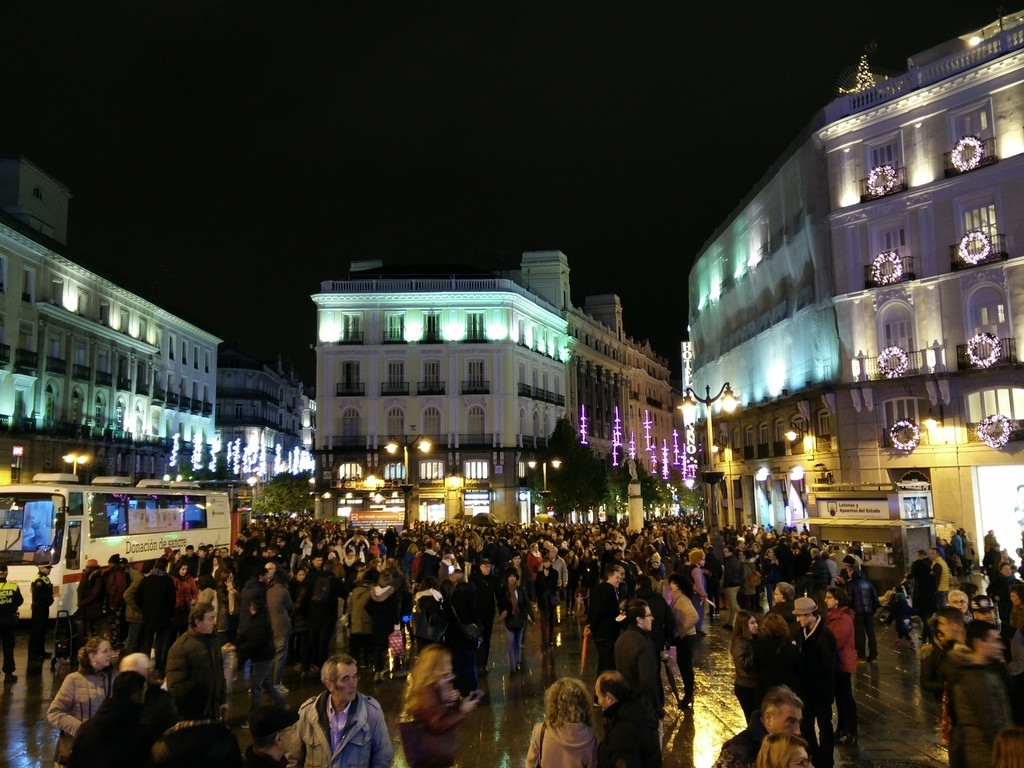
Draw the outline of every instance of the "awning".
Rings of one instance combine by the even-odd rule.
[[[936,521],[931,519],[915,520],[872,518],[819,518],[805,518],[793,520],[791,525],[813,525],[855,527],[923,527],[931,525]]]

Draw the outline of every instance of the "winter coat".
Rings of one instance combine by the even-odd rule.
[[[835,638],[824,619],[819,618],[809,635],[805,633],[800,647],[803,664],[803,682],[802,689],[805,702],[830,705],[834,699],[837,646]]]
[[[358,635],[368,635],[372,633],[372,621],[370,615],[367,611],[367,604],[370,599],[370,586],[364,583],[358,583],[350,593],[348,599],[348,613],[350,621],[350,633]]]
[[[192,576],[186,575],[185,577],[173,576],[175,591],[175,610],[173,623],[177,626],[184,626],[188,624],[189,614],[193,605],[197,602],[199,592],[197,582]]]
[[[836,641],[837,655],[836,672],[852,674],[856,671],[856,657],[854,619],[854,613],[847,607],[838,605],[826,615],[826,622]]]
[[[186,720],[178,723],[162,735],[153,746],[149,768],[242,768],[242,757],[236,737],[223,724],[209,720],[190,721]]]
[[[962,667],[950,687],[950,714],[952,725],[949,746],[949,758],[950,768],[989,768],[991,764],[991,746],[997,733],[1013,724],[1005,667],[1001,664],[971,664]]]
[[[730,647],[730,652],[733,660],[735,671],[734,685],[745,688],[758,688],[758,680],[754,668],[754,640],[740,637],[733,637]]]
[[[669,640],[675,635],[676,623],[675,616],[662,595],[653,590],[638,590],[636,596],[646,601],[654,617],[650,635],[658,651],[666,647]]]
[[[847,585],[851,608],[855,614],[869,616],[873,616],[879,605],[879,600],[874,586],[866,579],[861,571],[854,571]]]
[[[77,589],[78,607],[79,615],[87,621],[96,621],[102,616],[105,600],[105,589],[101,572],[98,568],[87,568],[82,576]]]
[[[674,634],[674,638],[679,638],[694,635],[696,635],[696,626],[699,621],[699,617],[692,601],[684,595],[680,595],[670,606],[676,624]]]
[[[154,568],[142,581],[137,590],[135,599],[141,608],[144,619],[144,628],[148,631],[169,629],[174,612],[176,592],[174,583],[167,573]]]
[[[384,715],[379,703],[371,697],[359,693],[351,704],[346,729],[336,751],[332,755],[331,748],[330,728],[327,718],[327,702],[330,695],[327,691],[309,699],[300,706],[295,739],[296,751],[288,755],[288,768],[390,768],[394,754],[391,738],[388,733]]]
[[[291,634],[292,629],[291,614],[293,607],[292,597],[287,587],[281,582],[275,579],[267,590],[266,595],[267,610],[274,638],[284,638]]]
[[[81,725],[73,743],[70,759],[64,763],[66,768],[119,768],[123,766],[143,766],[148,764],[152,742],[141,726],[141,709],[135,701],[124,699],[108,699],[99,708],[95,714]]]
[[[178,638],[168,651],[165,680],[168,690],[173,694],[175,688],[187,680],[202,680],[208,684],[208,693],[205,714],[207,718],[214,719],[218,717],[220,706],[226,702],[226,686],[219,638],[214,634],[205,635],[198,632],[191,626],[187,631]]]
[[[268,661],[273,658],[275,653],[273,633],[268,612],[262,609],[252,616],[244,631],[238,631],[236,641],[236,650],[239,661],[250,660],[254,662]]]
[[[604,738],[598,746],[599,763],[600,768],[659,768],[662,764],[662,755],[659,737],[659,725],[654,713],[643,699],[633,698],[628,700],[617,702],[604,711],[605,723]]]
[[[47,719],[50,724],[69,736],[75,736],[82,724],[97,712],[102,704],[110,695],[114,671],[110,668],[97,672],[86,662],[80,666],[79,670],[66,675],[47,711]]]
[[[375,585],[370,588],[370,598],[367,602],[365,610],[369,614],[374,642],[378,644],[386,643],[388,635],[394,630],[394,626],[400,622],[399,605],[393,586],[379,586]]]
[[[136,569],[130,568],[126,570],[129,578],[129,584],[124,593],[125,613],[125,618],[128,623],[134,623],[139,624],[143,623],[144,619],[141,607],[138,601],[138,590],[143,580],[143,576],[142,572]]]
[[[767,731],[762,721],[762,715],[759,710],[752,713],[747,728],[743,731],[726,741],[713,768],[753,768],[763,740],[767,735]]]
[[[635,694],[646,700],[659,719],[664,716],[664,688],[661,681],[659,652],[649,634],[634,624],[625,629],[616,641],[614,648],[615,669],[623,675],[632,688]]]
[[[532,767],[539,764],[540,768],[595,768],[598,764],[598,744],[594,733],[589,726],[581,723],[566,723],[558,727],[551,727],[541,723],[533,728],[525,764]]]
[[[437,753],[432,755],[431,766],[449,766],[454,764],[457,750],[457,725],[465,719],[466,713],[460,709],[458,700],[451,702],[447,701],[438,682],[419,689],[416,694],[409,703],[408,710],[411,719],[423,726],[433,737],[431,741]],[[410,761],[411,768],[419,768],[419,764]]]
[[[800,651],[788,637],[759,637],[754,646],[754,668],[759,684],[759,695],[763,696],[769,689],[777,685],[787,685],[800,695],[802,690],[802,669],[803,663]]]

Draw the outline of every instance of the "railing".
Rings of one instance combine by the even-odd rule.
[[[380,392],[381,396],[407,396],[409,393],[409,386],[408,382],[386,382],[380,384]]]
[[[182,411],[187,411],[191,410],[191,398],[186,396],[180,396],[179,401],[179,409]]]
[[[876,179],[873,184],[871,177],[865,178],[860,181],[861,192],[860,199],[862,203],[903,192],[908,188],[905,167],[890,165],[893,175],[891,179]]]
[[[445,383],[437,381],[421,381],[417,383],[417,395],[445,395]]]
[[[213,404],[205,400],[202,404],[202,408],[201,412],[203,416],[211,416],[213,413]]]
[[[786,441],[773,441],[772,446],[772,454],[777,457],[786,455]]]
[[[25,371],[34,370],[38,368],[38,354],[37,352],[21,348],[17,348],[15,355],[15,368]]]
[[[878,257],[872,263],[864,266],[864,276],[865,288],[872,288],[890,285],[916,279],[916,275],[913,257],[896,251],[890,252],[895,255],[895,259]]]
[[[130,377],[118,377],[117,382],[117,388],[121,390],[130,392],[132,388],[132,383]]]
[[[402,334],[386,334],[382,340],[382,344],[403,344],[407,343],[406,340]]]
[[[489,433],[479,433],[475,434],[458,434],[458,441],[460,446],[483,446],[481,445],[491,446],[493,442],[493,434]]]
[[[202,401],[198,398],[191,398],[190,409],[189,409],[192,414],[201,414],[203,406]]]
[[[443,335],[438,331],[429,332],[424,332],[421,343],[430,344],[438,344],[443,343]]]
[[[166,398],[166,394],[165,390],[159,387],[154,387],[152,395],[152,402],[155,404],[160,404],[164,403]]]
[[[343,335],[336,343],[340,345],[360,345],[364,343],[364,334],[361,332],[348,332]]]
[[[770,449],[769,444],[765,443],[760,443],[756,445],[757,454],[757,458],[761,459],[770,457]]]
[[[5,365],[9,363],[11,358],[10,357],[11,348],[9,344],[0,344],[0,365]]]
[[[648,405],[654,408],[661,409],[664,407],[661,401],[654,398],[648,396],[646,399],[647,405]]]
[[[150,388],[148,383],[141,380],[136,382],[135,389],[135,394],[139,395],[148,396],[149,394]]]
[[[333,435],[328,438],[326,448],[357,447],[365,447],[367,444],[367,435]]]
[[[972,164],[974,167],[967,167],[962,170],[956,167],[953,161],[953,150],[944,154],[944,176],[948,178],[996,163],[999,159],[996,153],[995,137],[991,137],[980,141],[981,147],[980,156],[976,164]]]
[[[888,368],[880,368],[877,357],[863,358],[864,371],[869,380],[880,380],[900,378],[919,375],[925,367],[925,350],[906,351],[907,365],[903,367],[890,362]]]
[[[966,237],[960,242],[949,246],[951,271],[959,271],[1007,260],[1009,257],[1005,234],[984,235],[984,239],[979,239],[973,243],[965,243]]]
[[[46,361],[46,370],[53,373],[64,374],[67,370],[67,363],[65,359],[54,356],[47,356]]]
[[[95,375],[95,380],[97,385],[108,386],[112,385],[113,377],[111,372],[97,371]]]
[[[977,370],[1016,364],[1015,338],[1011,337],[992,339],[996,343],[987,349],[983,348],[988,345],[976,344],[973,353],[973,360],[969,344],[956,345],[958,370]]]
[[[1009,433],[1007,438],[1007,442],[1014,442],[1024,440],[1024,420],[1018,420],[1008,419]],[[978,429],[981,423],[967,423],[967,443],[976,443],[983,442],[981,438],[978,434]]]
[[[743,447],[743,456],[744,460],[753,460],[755,457],[755,451],[754,446],[748,445]]]
[[[833,450],[832,436],[825,434],[815,436],[815,446],[817,451],[829,451]]]
[[[461,394],[490,394],[490,386],[489,381],[483,380],[471,380],[469,381],[463,381],[461,385]]]
[[[557,406],[565,406],[565,397],[563,395],[540,388],[531,386],[524,383],[519,383],[518,388],[518,395],[542,402],[553,404]]]
[[[76,379],[88,381],[91,377],[92,370],[90,366],[82,365],[77,363],[72,365],[72,377]]]
[[[179,394],[172,392],[168,392],[166,398],[166,405],[177,407],[179,403]]]
[[[365,396],[365,383],[341,382],[336,383],[336,396]]]
[[[466,336],[463,340],[464,343],[486,343],[488,340],[485,333],[481,332],[475,332],[471,333],[467,332]]]

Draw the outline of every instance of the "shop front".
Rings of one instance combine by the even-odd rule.
[[[981,542],[988,531],[993,531],[1001,547],[1017,560],[1016,550],[1022,546],[1022,534],[1024,530],[1024,465],[1004,465],[1000,466],[980,466],[976,468],[976,500],[978,515],[978,540],[976,544],[979,561],[983,554]]]

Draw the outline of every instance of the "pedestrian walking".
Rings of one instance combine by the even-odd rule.
[[[834,764],[834,734],[832,722],[837,647],[835,638],[825,621],[819,616],[816,602],[810,597],[800,597],[795,600],[794,614],[802,629],[801,655],[803,663],[803,680],[804,716],[801,726],[801,733],[806,742],[817,768],[832,768]]]
[[[142,766],[148,764],[151,746],[141,726],[142,705],[147,683],[146,678],[135,672],[120,672],[113,680],[110,697],[101,704],[94,715],[84,722],[79,729],[72,745],[70,756],[65,764],[67,768],[119,768],[123,766]]]
[[[525,589],[519,585],[518,572],[511,566],[505,570],[505,584],[496,596],[500,616],[506,629],[506,648],[510,675],[522,671],[522,647],[527,618],[533,620],[533,611]]]
[[[592,707],[588,690],[582,681],[574,678],[561,678],[547,688],[544,697],[544,719],[532,729],[525,765],[540,768],[596,768],[598,764],[598,743],[592,728]]]
[[[201,717],[211,720],[222,719],[227,707],[227,693],[222,654],[235,650],[231,643],[222,647],[216,634],[216,612],[211,603],[196,603],[189,616],[189,629],[174,642],[168,653],[166,668],[166,684],[169,691],[174,695],[176,687],[190,680],[202,680],[209,696]]]
[[[734,667],[734,692],[744,714],[744,719],[748,721],[760,702],[758,681],[754,666],[754,646],[758,639],[759,627],[757,617],[748,611],[739,611],[736,615],[733,627],[730,649]]]
[[[697,637],[696,630],[698,615],[692,601],[692,584],[685,576],[675,573],[669,579],[670,595],[672,599],[671,608],[676,624],[671,643],[675,650],[677,664],[684,687],[684,696],[681,703],[683,707],[692,706],[695,695],[695,673],[693,663],[693,648]]]
[[[627,681],[635,693],[646,701],[659,720],[665,716],[664,688],[661,680],[659,654],[650,635],[654,619],[654,615],[647,603],[641,599],[635,598],[627,601],[626,610],[625,628],[616,641],[614,651],[616,669]]]

